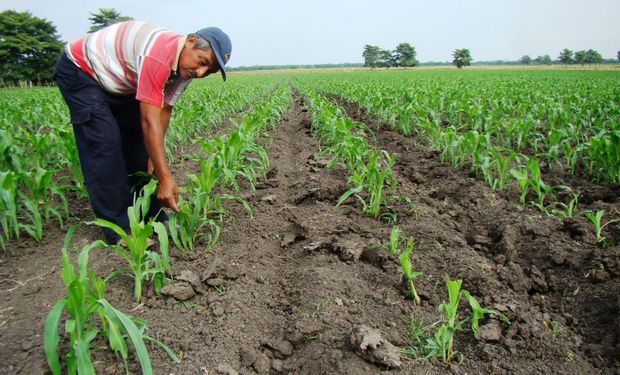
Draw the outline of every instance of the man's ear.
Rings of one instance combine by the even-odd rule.
[[[189,35],[186,39],[185,43],[185,47],[189,48],[193,48],[196,42],[196,36],[194,35]]]

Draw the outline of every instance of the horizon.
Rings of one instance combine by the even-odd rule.
[[[592,49],[597,51],[606,59],[615,59],[620,46],[620,31],[616,26],[616,15],[620,13],[620,1],[596,0],[592,2],[549,0],[542,2],[534,0],[494,2],[490,0],[444,0],[431,4],[416,1],[394,0],[383,2],[378,6],[371,0],[317,1],[309,4],[283,3],[274,0],[257,3],[247,1],[206,5],[196,0],[183,0],[173,3],[161,0],[131,2],[95,0],[87,4],[73,0],[61,1],[53,8],[44,0],[3,0],[3,10],[29,11],[32,15],[52,22],[64,43],[73,40],[84,34],[90,25],[89,16],[100,8],[114,8],[123,15],[155,23],[181,34],[188,34],[206,25],[219,26],[231,36],[233,47],[230,67],[341,64],[363,63],[362,51],[365,44],[375,45],[383,49],[392,50],[401,42],[409,43],[416,49],[418,62],[448,62],[452,60],[451,53],[458,48],[469,48],[474,61],[518,61],[524,54],[533,57],[548,55],[554,60],[565,47],[574,51]],[[204,12],[194,11],[203,8]]]

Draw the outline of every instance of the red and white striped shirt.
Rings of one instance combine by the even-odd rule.
[[[96,80],[107,92],[115,94],[127,94],[136,93],[136,100],[160,107],[165,103],[173,105],[191,80],[182,79],[180,75],[176,74],[179,56],[184,45],[186,37],[146,22],[132,20],[115,24],[86,35],[67,45],[65,50],[69,58],[84,71]]]

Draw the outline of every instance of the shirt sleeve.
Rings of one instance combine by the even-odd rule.
[[[170,106],[174,106],[174,105],[180,96],[192,80],[185,80],[181,79],[176,81],[171,85],[165,89],[164,98],[164,102]]]
[[[162,108],[164,101],[164,86],[170,74],[170,69],[168,66],[157,59],[150,56],[144,56],[139,74],[136,92],[136,99],[142,102],[150,104]]]

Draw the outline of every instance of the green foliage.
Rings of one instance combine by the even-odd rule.
[[[441,320],[425,327],[421,321],[412,320],[409,325],[409,331],[411,342],[411,346],[403,350],[404,353],[417,359],[426,358],[437,358],[444,362],[452,362],[457,354],[460,358],[459,362],[463,360],[463,355],[454,349],[454,341],[456,333],[469,321],[472,334],[477,334],[480,321],[488,316],[493,316],[497,317],[506,324],[511,324],[507,317],[493,310],[482,307],[477,300],[468,290],[461,289],[462,279],[450,280],[447,276],[445,283],[448,293],[448,301],[439,305],[439,311],[442,315]],[[470,315],[460,318],[459,311],[460,302],[463,296],[468,300],[471,311]]]
[[[370,45],[365,45],[362,55],[364,59],[364,66],[373,68],[378,66],[380,57],[380,49],[378,46]]]
[[[602,55],[598,51],[591,49],[585,50],[576,51],[574,57],[575,63],[583,65],[586,64],[599,64],[603,62]]]
[[[454,50],[452,55],[453,57],[453,65],[460,69],[466,66],[470,66],[472,61],[472,56],[471,58],[470,50],[465,48],[461,48],[463,49],[458,49]]]
[[[167,231],[164,225],[151,219],[145,223],[144,219],[149,210],[151,196],[157,189],[157,180],[151,180],[142,190],[139,197],[134,197],[133,205],[127,209],[129,220],[130,234],[114,223],[98,218],[93,223],[113,231],[121,237],[122,244],[111,245],[111,248],[128,262],[128,267],[134,279],[134,296],[137,302],[141,302],[143,280],[151,281],[157,294],[167,281],[166,273],[170,272],[168,241]],[[156,232],[159,242],[159,253],[149,250],[149,237]]]
[[[595,230],[595,235],[597,242],[604,242],[605,238],[602,233],[602,230],[608,225],[616,222],[620,222],[620,218],[618,219],[613,219],[606,222],[601,221],[604,214],[604,210],[597,210],[596,214],[591,211],[585,211],[583,214],[593,223]]]
[[[529,55],[525,55],[520,58],[519,62],[524,65],[530,65],[532,61],[531,57]]]
[[[574,63],[574,53],[572,50],[565,48],[560,54],[558,58],[561,63],[566,64],[570,64]]]
[[[63,46],[55,27],[51,22],[34,16],[29,12],[19,12],[12,10],[0,11],[0,83],[15,83],[19,81],[34,81],[38,83],[45,81],[51,81],[53,67]]]
[[[349,169],[348,183],[353,186],[341,196],[337,203],[337,207],[344,203],[349,197],[354,197],[361,203],[363,211],[377,219],[382,219],[393,222],[397,217],[388,204],[395,199],[402,199],[410,202],[409,198],[397,196],[393,194],[396,188],[396,181],[391,170],[396,161],[387,151],[374,149],[367,144],[365,137],[369,131],[365,125],[354,121],[344,115],[342,110],[338,106],[311,90],[304,91],[313,121],[313,130],[324,145],[321,150],[320,154],[329,153],[332,157],[327,166],[332,168],[337,162]]]
[[[65,356],[66,368],[65,374],[95,374],[91,353],[92,342],[99,336],[103,336],[112,350],[123,359],[126,368],[129,355],[127,342],[131,343],[141,366],[143,374],[152,374],[152,367],[144,339],[151,339],[143,333],[147,326],[142,319],[127,315],[113,307],[104,297],[105,281],[88,268],[89,253],[92,249],[106,246],[102,241],[97,241],[83,247],[78,257],[78,269],[76,273],[68,253],[68,248],[75,229],[75,225],[67,233],[62,251],[63,261],[61,275],[68,293],[53,306],[45,322],[44,333],[44,349],[51,372],[55,375],[59,375],[62,370],[58,353],[58,345],[60,341],[59,325],[63,317],[63,312],[66,312],[65,332],[70,336],[68,350]],[[161,342],[154,340],[158,345],[163,347],[173,360],[179,362],[174,353]]]
[[[399,258],[402,271],[404,276],[407,281],[409,288],[409,295],[414,301],[416,305],[420,305],[421,301],[414,284],[414,280],[420,277],[423,273],[414,271],[409,257],[414,247],[414,243],[413,239],[408,239],[406,245],[406,249],[401,254]]]
[[[396,63],[396,66],[401,67],[412,67],[418,65],[418,61],[416,59],[416,54],[415,48],[408,43],[400,43],[394,51],[394,59]]]
[[[118,11],[113,8],[99,8],[96,12],[92,13],[89,19],[92,24],[88,32],[93,32],[110,25],[116,23],[133,19],[132,17],[122,16]]]
[[[392,67],[412,67],[418,65],[415,48],[408,43],[400,43],[394,51],[385,50],[373,45],[365,45],[363,51],[362,56],[364,59],[364,66],[373,68],[378,67],[383,67],[387,68]]]
[[[548,55],[539,55],[534,59],[534,63],[538,65],[551,65],[552,63],[551,57]]]

